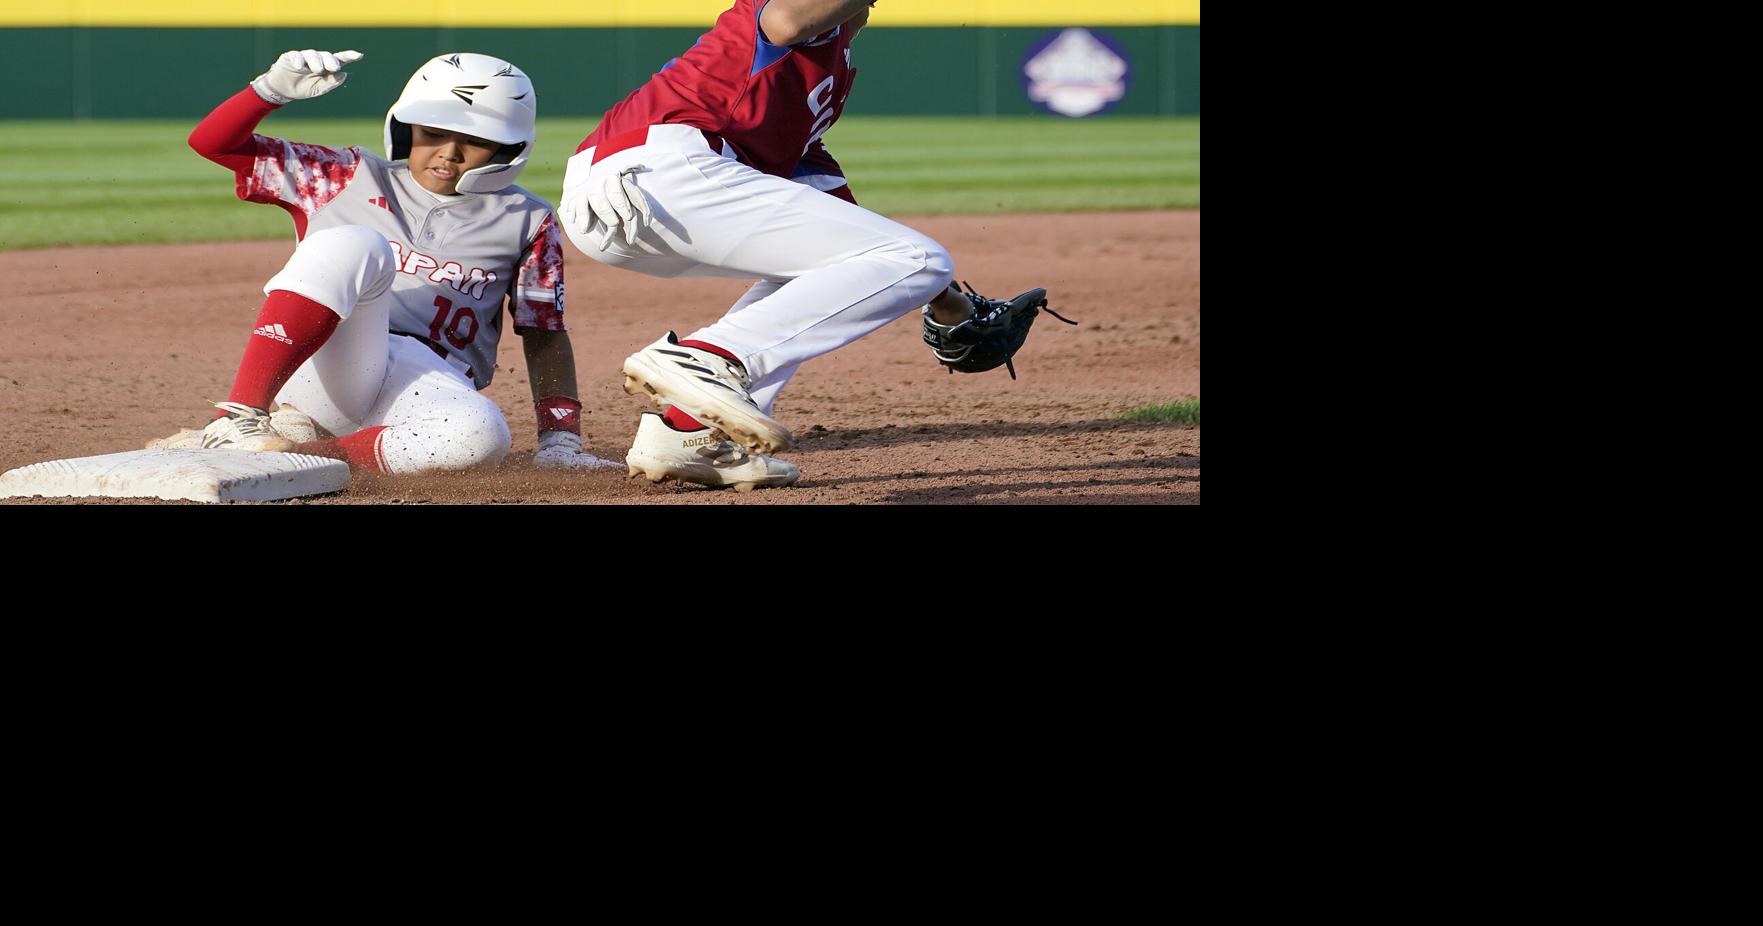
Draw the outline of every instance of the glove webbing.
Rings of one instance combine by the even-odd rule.
[[[952,331],[970,323],[977,319],[982,309],[996,309],[1009,305],[1007,300],[989,300],[977,293],[966,280],[961,280],[962,286],[966,288],[966,294],[974,306],[974,315],[968,319],[950,329]],[[1077,325],[1075,321],[1067,319],[1043,303],[1038,309],[1046,312],[1066,324]],[[1005,358],[1005,365],[1013,381],[1017,379],[1013,364],[1013,358]],[[955,372],[952,366],[948,368],[951,375]]]

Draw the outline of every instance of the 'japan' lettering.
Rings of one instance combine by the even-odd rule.
[[[473,299],[482,299],[486,288],[500,279],[497,273],[474,267],[467,271],[459,262],[449,261],[442,263],[430,256],[392,240],[391,245],[399,260],[399,272],[412,275],[424,275],[432,282],[444,285],[457,292],[468,293]]]

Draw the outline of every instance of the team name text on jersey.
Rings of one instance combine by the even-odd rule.
[[[807,105],[811,113],[816,116],[809,138],[802,150],[804,154],[828,129],[838,114],[837,110],[830,106],[836,81],[835,76],[828,76],[811,91],[807,98]]]
[[[389,240],[398,262],[400,272],[411,275],[425,275],[432,282],[446,285],[458,292],[469,293],[475,299],[481,299],[488,285],[496,282],[500,277],[493,271],[487,271],[474,267],[467,272],[459,263],[451,261],[440,263],[434,258],[406,246],[395,240]]]

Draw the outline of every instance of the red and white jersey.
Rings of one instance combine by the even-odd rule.
[[[548,203],[516,185],[495,193],[439,196],[420,187],[404,162],[389,162],[358,147],[332,148],[254,134],[236,147],[226,142],[242,137],[271,109],[248,88],[209,116],[196,132],[212,143],[197,148],[235,172],[237,196],[247,201],[279,205],[291,214],[300,240],[310,231],[344,225],[361,225],[379,232],[391,243],[401,269],[391,289],[390,331],[422,340],[484,388],[493,377],[505,298],[516,329],[564,330],[562,235]]]
[[[690,50],[672,60],[640,88],[610,110],[577,151],[654,124],[689,125],[718,135],[733,146],[743,162],[762,172],[789,179],[813,175],[841,177],[843,173],[819,140],[842,112],[856,73],[851,61],[851,34],[842,26],[795,46],[773,46],[759,29],[759,15],[768,0],[738,0]]]

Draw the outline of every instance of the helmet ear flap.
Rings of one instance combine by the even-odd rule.
[[[389,157],[391,161],[403,160],[409,157],[413,141],[412,127],[392,117],[389,121],[390,144]]]
[[[525,142],[510,144],[503,144],[490,161],[489,164],[510,164],[527,147]]]

